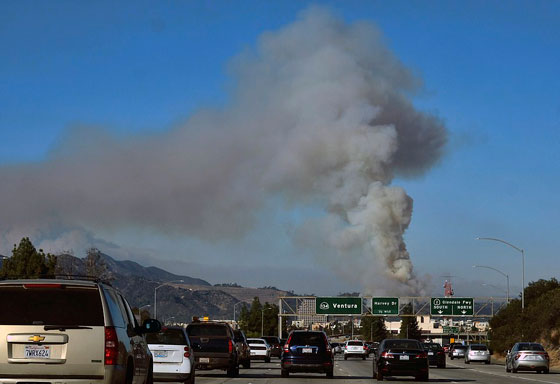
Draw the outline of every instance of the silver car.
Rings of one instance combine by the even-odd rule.
[[[469,364],[472,361],[484,362],[486,364],[490,364],[491,360],[491,354],[487,346],[483,344],[472,344],[468,346],[468,347],[465,353],[465,364]]]
[[[451,350],[449,354],[450,355],[450,359],[452,360],[456,358],[464,358],[466,352],[467,346],[461,345],[453,345]]]
[[[157,320],[146,320],[143,326],[139,326],[128,303],[120,293],[109,285],[91,281],[54,279],[50,280],[9,280],[0,282],[0,301],[5,309],[0,317],[0,382],[4,384],[31,383],[118,384],[136,384],[153,383],[152,357],[145,339],[145,333],[160,331],[161,325]]]
[[[506,355],[506,372],[511,372],[515,373],[522,370],[529,370],[536,371],[540,373],[549,373],[549,367],[550,359],[548,354],[540,343],[518,342],[513,347]]]

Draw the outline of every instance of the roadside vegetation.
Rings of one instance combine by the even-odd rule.
[[[520,298],[511,300],[508,306],[498,312],[490,321],[490,345],[494,352],[503,356],[507,350],[511,349],[514,343],[520,341],[532,341],[541,343],[547,350],[554,362],[559,362],[560,332],[560,284],[557,279],[553,278],[549,280],[542,279],[531,283],[525,288],[525,309],[522,311]]]

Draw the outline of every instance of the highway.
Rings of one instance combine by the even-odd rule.
[[[241,369],[239,377],[229,378],[225,376],[225,372],[219,371],[198,371],[196,377],[196,384],[210,384],[231,383],[250,384],[287,383],[296,384],[311,383],[315,384],[325,382],[340,384],[342,383],[351,384],[373,383],[378,381],[372,379],[372,359],[370,358],[365,361],[359,360],[349,360],[345,361],[337,355],[335,366],[335,379],[329,380],[323,374],[293,374],[288,378],[280,378],[280,364],[278,359],[273,359],[271,363],[265,363],[253,361],[251,369]],[[488,365],[472,363],[467,366],[461,361],[447,359],[447,368],[439,369],[434,367],[430,367],[430,382],[437,383],[451,383],[518,384],[560,384],[560,371],[553,368],[549,374],[537,374],[533,372],[511,373],[506,373],[503,365]],[[405,378],[387,378],[383,381],[393,383],[410,383],[415,382],[413,378],[403,377]]]

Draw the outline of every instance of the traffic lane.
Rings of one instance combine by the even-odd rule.
[[[458,361],[452,362],[448,359],[446,369],[452,369],[457,372],[458,377],[471,377],[482,382],[513,383],[537,383],[560,384],[560,373],[556,370],[551,370],[549,374],[539,374],[535,372],[526,371],[515,373],[506,373],[504,365],[499,365],[493,364],[489,365],[472,362],[468,365]]]

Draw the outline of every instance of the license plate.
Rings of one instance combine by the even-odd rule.
[[[428,352],[429,357],[430,356],[433,356],[435,354],[432,352]]]
[[[257,355],[257,353],[258,352],[254,351],[249,352],[252,354],[250,355]]]
[[[24,350],[25,354],[25,358],[38,358],[49,359],[50,357],[50,347],[46,346],[28,345],[26,345]]]
[[[400,360],[409,360],[409,356],[407,355],[401,355],[400,358]]]
[[[302,353],[313,353],[313,349],[311,348],[303,348],[302,351]]]
[[[154,357],[159,358],[167,358],[168,356],[168,351],[164,351],[166,350],[162,351],[155,351],[154,353]]]
[[[201,357],[200,359],[199,357],[199,362],[202,363],[210,363],[210,358],[205,357]]]

